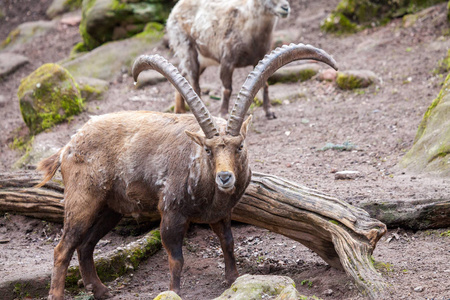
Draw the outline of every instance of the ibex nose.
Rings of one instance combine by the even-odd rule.
[[[290,6],[287,4],[285,4],[281,6],[282,9],[287,12],[290,10]]]
[[[226,185],[230,180],[232,176],[232,173],[227,171],[222,171],[224,172],[219,172],[217,175],[223,185]]]

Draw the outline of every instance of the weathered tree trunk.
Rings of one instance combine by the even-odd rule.
[[[387,286],[381,275],[376,272],[371,261],[371,255],[379,239],[386,231],[386,227],[383,223],[371,218],[367,212],[332,197],[277,177],[258,173],[254,173],[250,185],[242,199],[233,211],[233,219],[265,228],[271,231],[282,234],[301,243],[315,252],[333,267],[345,270],[349,275],[353,277],[363,294],[372,299],[380,299],[389,298]],[[40,181],[41,176],[35,172],[22,172],[13,174],[0,174],[0,211],[18,213],[29,216],[60,222],[63,218],[62,188],[53,181],[39,190],[32,187]]]

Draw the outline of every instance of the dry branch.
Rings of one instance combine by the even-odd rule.
[[[371,261],[371,255],[379,239],[386,231],[386,225],[370,217],[368,213],[335,198],[278,177],[254,172],[251,183],[242,199],[233,211],[233,219],[239,221],[255,225],[286,236],[301,243],[315,252],[333,267],[345,270],[356,282],[363,294],[372,299],[381,299],[386,298],[388,291],[387,286],[381,275],[376,272]],[[62,188],[55,182],[49,184],[40,189],[32,188],[42,177],[36,172],[11,173],[0,174],[0,211],[7,212],[13,212],[54,221],[61,222],[63,218]]]

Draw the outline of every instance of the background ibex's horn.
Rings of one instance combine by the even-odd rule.
[[[325,63],[337,70],[336,62],[331,56],[321,49],[316,48],[310,45],[298,44],[290,44],[274,50],[262,60],[258,64],[248,76],[239,93],[236,101],[227,123],[226,132],[233,136],[239,135],[244,118],[252,102],[254,97],[259,90],[265,83],[270,76],[279,68],[293,61],[298,60],[310,59],[320,61]]]
[[[179,73],[178,69],[171,64],[165,59],[159,55],[142,55],[136,59],[132,68],[132,73],[135,83],[137,80],[138,76],[142,71],[151,69],[157,71],[166,77],[183,97],[188,104],[192,112],[199,124],[205,134],[206,138],[211,138],[219,133],[210,113],[204,104],[186,79]]]

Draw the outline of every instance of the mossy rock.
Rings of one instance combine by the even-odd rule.
[[[124,68],[131,70],[131,66],[136,57],[157,46],[161,41],[164,34],[162,25],[158,23],[148,23],[144,31],[131,38],[125,40],[110,42],[103,45],[89,52],[82,54],[71,60],[60,63],[64,67],[75,77],[88,77],[101,79],[111,81],[121,74],[121,70]]]
[[[160,293],[158,296],[153,299],[154,300],[182,300],[182,298],[174,292],[172,291],[167,291]]]
[[[80,113],[83,108],[83,101],[75,81],[68,71],[62,67],[56,64],[45,64],[36,70],[27,77],[22,80],[18,90],[18,97],[22,116],[31,133],[36,134],[66,120],[72,116]]]
[[[144,30],[146,24],[150,22],[155,22],[164,23],[168,16],[174,3],[168,0],[143,0],[131,1],[109,0],[84,0],[82,7],[82,19],[80,25],[80,32],[86,49],[91,50],[109,41],[122,39],[130,37]]]
[[[344,90],[351,90],[356,89],[365,88],[371,85],[377,80],[377,76],[371,71],[365,70],[348,70],[350,71],[337,72],[337,76],[336,81],[338,87]]]
[[[400,0],[396,1],[388,0],[342,0],[326,19],[322,22],[321,27],[322,31],[338,34],[344,34],[353,33],[369,27],[387,24],[391,19],[401,17],[405,15],[414,13],[433,5],[444,2],[446,0]]]
[[[46,15],[50,18],[54,18],[64,13],[78,9],[82,8],[82,0],[53,0],[52,4],[49,7],[46,12]]]
[[[415,138],[414,145],[401,161],[401,165],[413,171],[420,172],[429,172],[439,176],[450,176],[450,73],[446,79],[442,88],[438,96],[428,108],[420,124]]]
[[[278,83],[284,83],[301,82],[306,81],[310,79],[318,73],[320,69],[320,64],[311,63],[310,64],[306,64],[290,66],[285,67],[278,70],[268,79],[269,86]]]
[[[82,97],[85,101],[98,100],[102,98],[104,93],[109,89],[109,84],[107,81],[99,79],[86,77],[77,77],[76,80]]]
[[[225,291],[222,295],[213,300],[252,300],[268,298],[269,299],[308,299],[308,298],[300,295],[296,289],[294,281],[291,278],[283,276],[265,275],[250,275],[246,274],[237,278],[230,288]]]

